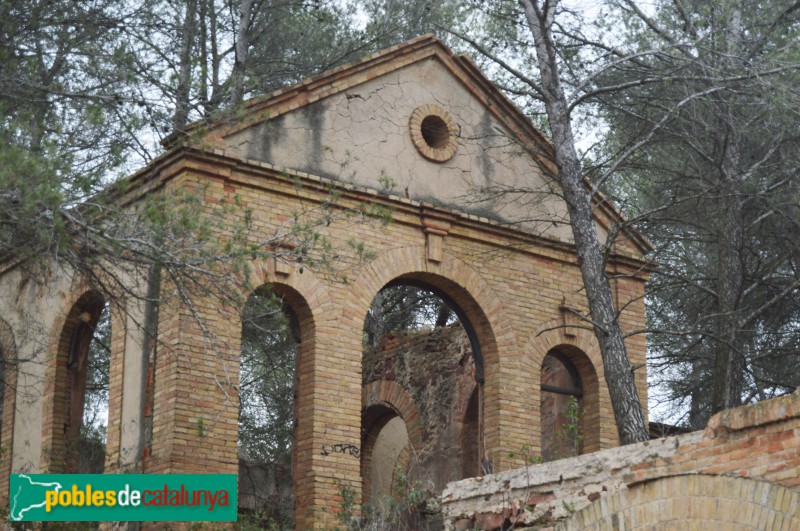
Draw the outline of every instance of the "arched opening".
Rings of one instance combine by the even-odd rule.
[[[462,463],[462,478],[476,477],[482,474],[480,463],[480,436],[482,429],[482,422],[480,406],[481,402],[480,395],[481,390],[480,386],[476,386],[472,393],[468,402],[466,410],[463,417],[461,435]]]
[[[402,417],[389,407],[381,404],[367,408],[363,416],[366,436],[362,444],[362,470],[365,501],[380,504],[384,498],[404,488],[403,480],[407,467],[410,441],[406,424]]]
[[[292,471],[296,417],[297,360],[301,341],[300,321],[289,302],[269,287],[261,287],[248,297],[242,313],[242,329],[239,394],[240,399],[238,431],[239,485],[239,511],[241,516],[255,525],[285,529],[294,528],[294,505]]]
[[[480,422],[481,414],[480,389],[483,379],[483,364],[477,335],[461,309],[446,293],[432,284],[411,278],[401,278],[387,284],[375,297],[365,319],[363,341],[362,383],[365,387],[378,382],[390,382],[402,388],[403,393],[393,399],[411,401],[419,417],[412,420],[419,425],[420,440],[404,445],[399,424],[410,420],[399,414],[386,414],[382,421],[371,420],[366,410],[362,418],[363,458],[369,460],[369,464],[361,463],[364,476],[364,497],[373,504],[380,503],[376,498],[397,495],[397,485],[378,481],[371,475],[391,469],[394,478],[399,472],[410,490],[422,489],[438,494],[447,483],[477,474],[479,469],[481,441]],[[375,463],[380,445],[392,449],[382,463]],[[403,459],[397,460],[392,452],[407,446]],[[402,404],[389,403],[390,408],[400,412],[407,408]]]
[[[547,461],[579,455],[581,451],[583,437],[582,428],[582,407],[583,391],[579,375],[573,364],[558,351],[554,350],[545,356],[541,369],[541,400],[542,458]]]
[[[596,372],[589,358],[581,351],[573,346],[563,345],[550,350],[542,361],[540,376],[541,454],[545,461],[560,459],[599,449],[599,421],[598,388]]]
[[[52,436],[53,444],[50,463],[53,470],[75,473],[100,473],[104,472],[108,414],[109,374],[111,346],[111,319],[109,305],[98,292],[93,291],[85,294],[77,301],[69,313],[61,335],[59,358],[63,360],[66,371],[62,373],[61,364],[57,365],[54,419]]]

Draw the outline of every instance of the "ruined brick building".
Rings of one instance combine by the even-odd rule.
[[[190,189],[208,205],[235,203],[252,211],[252,227],[260,235],[277,235],[298,213],[326,205],[335,211],[360,212],[375,206],[392,213],[387,224],[365,222],[362,215],[340,216],[317,228],[334,249],[367,249],[369,257],[358,262],[344,255],[345,273],[300,265],[291,246],[277,246],[274,256],[250,263],[248,287],[268,286],[292,311],[298,331],[291,479],[296,528],[335,526],[344,489],[366,499],[386,477],[375,456],[387,451],[396,464],[403,451],[431,447],[425,458],[441,464],[424,477],[440,489],[451,480],[515,468],[543,450],[570,395],[580,402],[582,442],[574,451],[586,453],[619,445],[596,339],[573,315],[587,310],[565,208],[554,187],[552,145],[472,63],[431,37],[421,37],[248,103],[236,120],[198,126],[131,178],[119,201],[131,206],[152,194]],[[238,378],[241,349],[241,307],[199,299],[190,310],[174,301],[158,306],[155,337],[148,343],[142,329],[148,318],[146,279],[130,278],[130,296],[113,304],[105,471],[237,473]],[[29,282],[21,268],[6,263],[0,271],[0,348],[5,358],[22,360],[7,372],[0,440],[2,473],[69,470],[69,463],[60,458],[80,430],[85,378],[80,372],[93,326],[105,302],[91,281],[54,263],[47,283]],[[438,350],[459,349],[457,362],[424,369],[452,375],[453,387],[438,387],[400,369],[397,355],[364,364],[364,319],[377,294],[390,285],[422,286],[444,296],[457,312],[465,334]],[[624,331],[643,329],[647,241],[627,228],[616,233],[608,265]],[[453,399],[446,418],[456,429],[431,437],[434,426],[415,393],[431,386]],[[627,340],[640,397],[646,405],[645,337],[637,334]],[[613,207],[597,196],[593,207],[601,238],[622,220]],[[388,425],[408,438],[400,449],[375,442]],[[164,280],[159,299],[169,300],[170,283]],[[526,189],[526,194],[496,192]]]

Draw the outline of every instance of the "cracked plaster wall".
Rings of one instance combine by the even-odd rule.
[[[529,231],[566,241],[572,240],[564,205],[553,193],[552,183],[544,178],[535,161],[525,153],[500,123],[466,87],[435,60],[426,60],[386,74],[360,85],[231,135],[226,140],[227,153],[292,169],[356,184],[502,221],[520,222]],[[458,147],[454,157],[443,163],[429,161],[421,156],[412,143],[409,131],[409,119],[414,109],[425,104],[437,104],[450,113],[458,127]],[[542,193],[489,198],[481,189],[524,188]],[[386,182],[393,183],[390,191]]]

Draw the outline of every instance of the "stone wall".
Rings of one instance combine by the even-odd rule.
[[[419,416],[420,434],[409,445],[409,462],[405,472],[409,482],[416,483],[438,495],[448,482],[477,475],[477,452],[478,424],[479,411],[467,412],[472,395],[477,392],[473,354],[465,331],[459,322],[448,326],[409,334],[388,334],[377,349],[365,353],[362,379],[366,389],[373,389],[378,382],[394,382],[407,391]],[[364,460],[371,458],[364,444]],[[384,463],[392,471],[394,463]],[[476,455],[466,455],[471,448]],[[364,430],[370,430],[371,426],[363,425]],[[365,403],[368,412],[371,404]]]
[[[729,525],[745,525],[755,529],[799,529],[800,522],[800,391],[791,395],[723,412],[713,417],[705,430],[602,451],[586,455],[451,483],[443,492],[443,512],[447,529],[470,529],[497,530],[513,524],[515,529],[529,527],[539,529],[634,529],[658,523],[670,523],[675,529],[686,529],[695,524],[714,530]]]

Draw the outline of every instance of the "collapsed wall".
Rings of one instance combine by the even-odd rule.
[[[576,457],[451,483],[443,492],[442,505],[446,529],[559,529],[635,529],[668,522],[680,529],[694,524],[719,528],[729,525],[758,529],[800,529],[800,391],[790,395],[720,413],[711,418],[705,430],[602,451]]]
[[[375,474],[392,476],[391,484],[397,479],[394,473],[397,469],[405,476],[405,480],[438,495],[448,482],[478,475],[478,447],[479,421],[475,364],[469,341],[463,327],[457,323],[451,325],[409,334],[387,334],[376,349],[367,349],[364,356],[362,379],[365,391],[390,383],[404,389],[417,413],[419,430],[411,430],[401,451],[379,456],[381,443],[380,432],[395,415],[408,425],[409,414],[399,410],[404,406],[387,401],[383,407],[368,398],[365,402],[365,421],[364,468],[374,468],[373,474],[365,470],[366,483],[364,492],[373,495],[388,494],[375,486]],[[371,408],[379,408],[377,414],[370,414]]]

